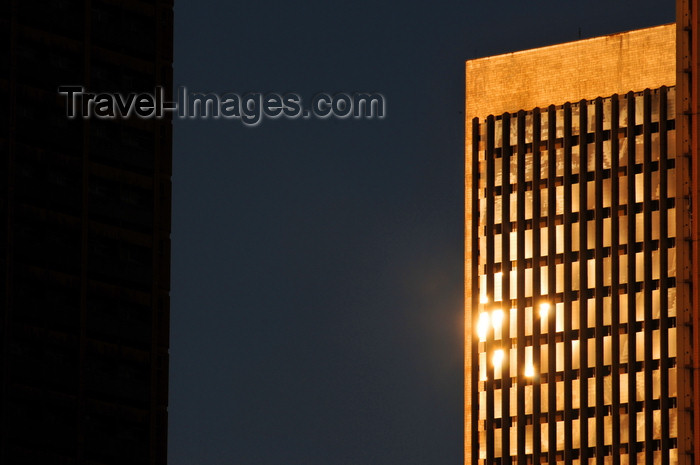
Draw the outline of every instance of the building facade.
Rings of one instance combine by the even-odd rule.
[[[9,465],[50,464],[165,464],[167,440],[170,235],[171,120],[68,119],[65,98],[57,93],[58,85],[80,85],[91,91],[150,92],[159,84],[171,93],[173,0],[7,0],[0,3],[0,267],[0,463]]]
[[[465,463],[470,464],[645,464],[698,463],[693,451],[694,435],[694,345],[691,266],[693,250],[691,235],[690,129],[688,71],[676,62],[686,51],[688,27],[672,24],[466,62],[466,101],[465,436]],[[687,4],[678,11],[691,11]]]

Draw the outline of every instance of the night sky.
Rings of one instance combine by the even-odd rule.
[[[265,120],[253,129],[236,120],[178,120],[174,121],[169,465],[458,465],[463,461],[463,222],[464,60],[672,22],[674,1],[563,1],[439,2],[406,1],[382,4],[362,0],[327,2],[176,0],[174,84],[194,91],[299,93],[307,102],[318,92],[376,91],[387,97],[387,116],[382,120],[325,119]]]

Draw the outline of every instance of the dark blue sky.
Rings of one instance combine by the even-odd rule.
[[[309,100],[316,92],[378,91],[387,98],[387,117],[382,120],[266,120],[252,129],[235,120],[174,121],[169,465],[457,465],[463,461],[463,226],[464,60],[568,41],[584,38],[674,21],[674,1],[645,0],[568,2],[556,1],[446,2],[408,1],[379,4],[362,0],[327,2],[175,0],[175,85],[186,85],[190,90],[224,92],[297,92]]]

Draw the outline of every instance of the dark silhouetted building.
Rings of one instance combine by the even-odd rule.
[[[163,85],[170,96],[172,87],[173,0],[3,0],[0,5],[0,219],[0,418],[0,463],[9,465],[88,464],[101,465],[166,464],[167,429],[171,180],[171,119],[67,119],[65,97],[56,93],[59,85],[80,85],[91,91],[153,92],[156,85]]]
[[[698,464],[697,440],[698,371],[697,296],[697,226],[691,222],[697,203],[698,138],[697,108],[697,47],[689,47],[690,38],[697,40],[697,13],[680,1],[678,23],[469,61],[466,65],[466,173],[465,464]]]

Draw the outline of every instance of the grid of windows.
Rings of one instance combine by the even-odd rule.
[[[472,196],[471,272],[473,277],[471,312],[474,335],[471,348],[473,393],[471,411],[474,438],[473,463],[664,464],[677,461],[678,448],[676,367],[675,88],[665,88],[494,116],[472,121],[472,178],[467,180]]]

